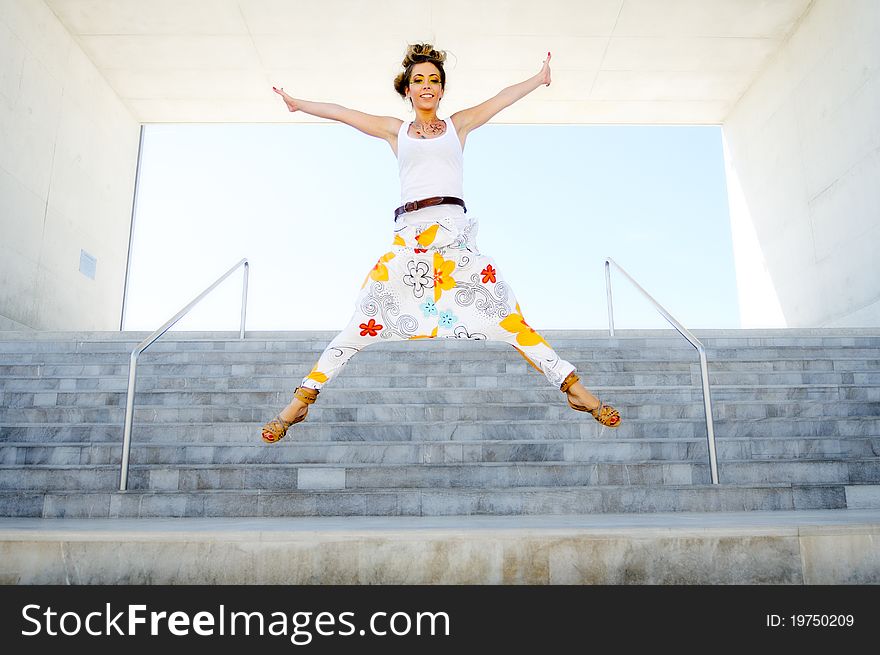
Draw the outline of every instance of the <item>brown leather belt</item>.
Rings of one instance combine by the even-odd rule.
[[[403,213],[415,211],[426,207],[444,204],[454,204],[459,205],[464,208],[465,214],[467,211],[464,201],[456,197],[442,197],[434,197],[408,202],[394,210],[394,221]]]

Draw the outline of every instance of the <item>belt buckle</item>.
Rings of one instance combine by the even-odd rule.
[[[404,211],[407,212],[416,211],[418,208],[418,201],[412,201],[404,204]]]

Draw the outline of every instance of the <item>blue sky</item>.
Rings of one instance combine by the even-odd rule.
[[[364,276],[392,242],[392,211],[400,201],[396,158],[387,143],[342,124],[147,125],[145,133],[124,330],[154,330],[244,256],[250,260],[247,330],[340,330],[350,319]],[[535,329],[602,329],[608,327],[603,261],[610,256],[688,328],[740,328],[720,126],[586,126],[486,124],[469,135],[465,148],[464,192],[469,214],[479,217],[479,249],[492,256],[517,297],[526,318]],[[241,296],[241,271],[226,280],[172,330],[238,330]],[[613,269],[615,328],[672,328],[667,321]]]

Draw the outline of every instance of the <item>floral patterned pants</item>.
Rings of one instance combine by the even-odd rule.
[[[328,345],[309,374],[301,381],[301,386],[317,390],[333,379],[354,354],[371,344],[397,340],[444,338],[505,341],[512,346],[557,389],[575,367],[558,356],[544,338],[526,322],[512,289],[504,280],[493,258],[480,253],[476,246],[477,218],[464,216],[440,217],[429,222],[396,222],[390,250],[381,256],[365,277],[351,321]]]

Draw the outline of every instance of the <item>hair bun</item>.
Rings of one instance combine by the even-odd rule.
[[[401,65],[405,68],[414,63],[420,63],[426,61],[434,61],[445,62],[446,56],[445,52],[434,48],[432,44],[424,43],[418,43],[409,46]]]

